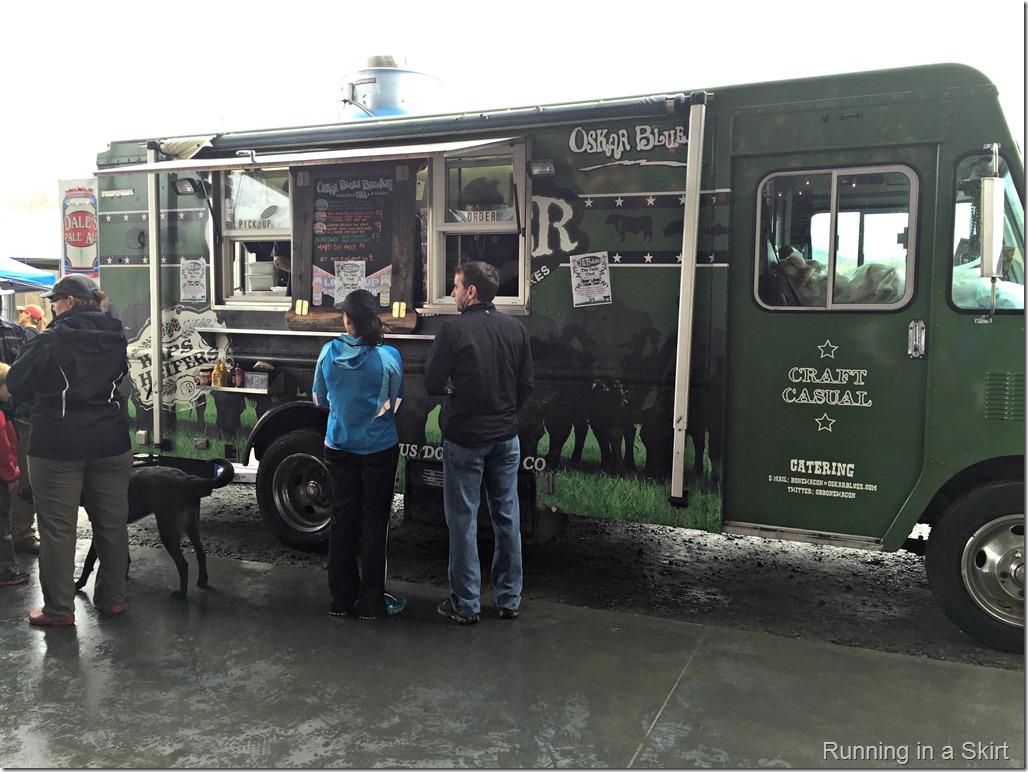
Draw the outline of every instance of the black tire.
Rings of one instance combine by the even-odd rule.
[[[327,543],[331,511],[331,496],[327,471],[323,462],[324,437],[322,433],[308,429],[301,429],[282,435],[269,446],[260,459],[256,479],[256,494],[262,516],[269,529],[278,539],[291,548],[308,551],[321,551]]]
[[[1024,560],[1025,490],[1023,481],[1003,481],[986,484],[969,492],[954,502],[932,528],[925,553],[926,570],[932,591],[946,615],[966,633],[998,651],[1024,652]]]

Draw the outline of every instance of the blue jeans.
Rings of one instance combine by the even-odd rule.
[[[445,514],[449,532],[449,560],[448,571],[452,606],[459,614],[466,615],[481,613],[480,597],[481,573],[477,541],[477,519],[481,496],[481,488],[484,481],[494,535],[494,548],[491,575],[497,607],[514,609],[520,605],[523,573],[517,479],[520,450],[519,438],[514,438],[476,448],[467,448],[446,440],[443,445],[444,463],[443,489]]]

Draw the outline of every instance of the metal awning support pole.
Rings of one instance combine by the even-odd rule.
[[[153,445],[157,448],[161,447],[163,439],[161,412],[163,381],[161,279],[161,246],[159,208],[159,179],[157,174],[147,174],[148,207],[149,275],[150,309],[151,383],[153,403]],[[147,146],[147,163],[156,163],[158,159],[159,144],[151,141]]]
[[[694,91],[690,96],[690,104],[682,250],[674,394],[673,423],[673,451],[671,493],[670,500],[673,505],[685,506],[687,502],[684,494],[685,450],[687,435],[695,277],[703,145],[707,93]]]

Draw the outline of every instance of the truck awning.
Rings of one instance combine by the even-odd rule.
[[[478,150],[513,142],[513,138],[434,143],[366,148],[325,149],[305,152],[258,154],[254,152],[237,151],[237,158],[200,158],[180,159],[150,163],[110,167],[97,170],[97,176],[107,176],[133,174],[169,173],[242,170],[275,167],[296,167],[332,164],[342,162],[364,162],[442,155],[471,150]]]

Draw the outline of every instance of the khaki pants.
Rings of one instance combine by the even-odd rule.
[[[93,596],[93,603],[102,609],[124,604],[128,555],[128,484],[133,460],[131,451],[120,455],[96,459],[61,460],[30,457],[29,466],[37,513],[40,539],[39,578],[44,600],[43,611],[47,616],[60,618],[75,613],[75,557],[79,502],[84,497],[99,561]]]

